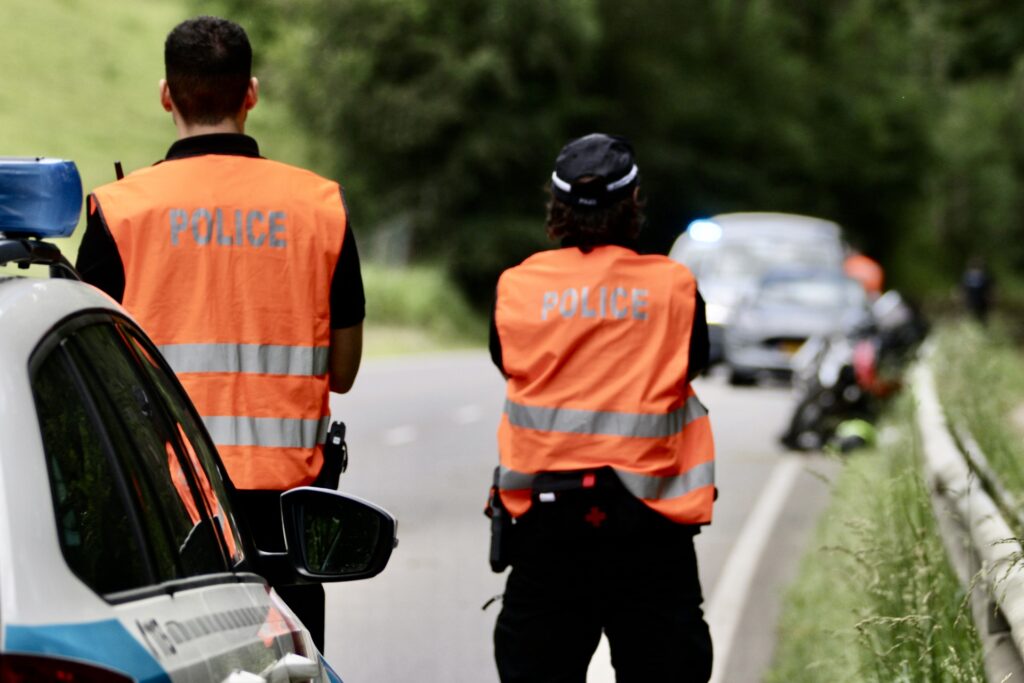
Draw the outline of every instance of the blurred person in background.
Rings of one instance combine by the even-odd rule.
[[[870,299],[874,300],[881,296],[884,286],[884,270],[878,262],[861,252],[853,249],[845,258],[843,266],[844,271],[848,276],[861,283]]]
[[[961,279],[961,289],[965,305],[968,311],[977,321],[983,325],[987,323],[993,291],[993,278],[983,259],[979,257],[974,257],[968,262]]]
[[[685,266],[662,255],[638,255],[634,247],[643,219],[637,163],[630,143],[623,138],[594,133],[568,142],[555,160],[546,231],[562,248],[538,253],[500,275],[491,331],[491,356],[507,381],[507,400],[498,433],[500,460],[488,510],[493,518],[508,520],[490,557],[495,571],[512,565],[494,635],[496,663],[502,683],[583,682],[603,630],[608,639],[618,682],[708,681],[712,663],[712,642],[704,617],[693,535],[711,521],[714,498],[714,449],[708,416],[690,383],[708,363],[708,338],[703,304],[693,275]]]

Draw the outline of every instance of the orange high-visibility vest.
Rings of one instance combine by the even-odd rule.
[[[660,255],[642,255],[618,246],[601,246],[586,254],[575,247],[543,252],[502,273],[498,286],[495,318],[507,380],[507,400],[498,431],[501,469],[498,487],[504,504],[514,518],[523,515],[530,507],[532,478],[540,472],[612,467],[627,490],[659,513],[680,524],[703,524],[711,522],[714,493],[714,449],[708,414],[687,380],[690,341],[696,298],[696,282],[687,267]]]
[[[236,488],[282,490],[313,482],[323,465],[322,447],[329,424],[330,285],[343,243],[347,220],[338,185],[307,171],[265,159],[215,154],[165,161],[95,190],[89,211],[101,211],[119,252],[126,272],[123,304],[153,340],[176,373],[203,419]]]
[[[882,294],[884,282],[884,272],[879,263],[863,254],[855,253],[847,257],[844,262],[844,272],[850,277],[860,282],[867,293],[876,296]]]

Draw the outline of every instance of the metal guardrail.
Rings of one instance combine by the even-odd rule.
[[[1024,533],[1024,511],[1018,498],[1007,490],[990,466],[981,448],[962,420],[952,419],[947,415],[952,435],[972,471],[978,478],[1006,519],[1018,536]]]
[[[971,592],[974,620],[984,644],[986,670],[990,681],[1024,680],[1024,551],[998,504],[985,488],[996,491],[1003,505],[1012,500],[988,467],[980,449],[964,428],[960,427],[958,441],[954,437],[938,398],[927,359],[917,364],[911,374],[917,405],[916,417],[923,448],[925,476],[933,495],[933,503],[948,553],[967,590]],[[969,539],[969,547],[961,543],[964,535]]]

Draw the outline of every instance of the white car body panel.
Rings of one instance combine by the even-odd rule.
[[[85,659],[107,647],[119,650],[108,663],[124,662],[126,672],[143,681],[221,681],[238,669],[258,674],[294,650],[290,624],[298,623],[294,615],[256,575],[236,575],[233,581],[188,588],[115,603],[103,599],[71,572],[60,547],[47,465],[30,381],[29,360],[39,341],[63,319],[86,310],[104,310],[128,317],[122,308],[100,291],[76,281],[0,277],[0,653],[13,651],[78,656]],[[303,630],[305,649],[319,666],[317,681],[341,681],[325,664]]]

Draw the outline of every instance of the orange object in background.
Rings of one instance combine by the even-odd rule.
[[[884,282],[884,270],[877,261],[859,252],[854,252],[844,260],[844,272],[850,277],[860,282],[868,294],[874,297],[880,296],[883,290]]]

